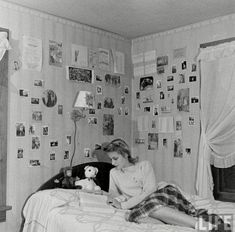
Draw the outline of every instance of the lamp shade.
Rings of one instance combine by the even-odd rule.
[[[73,107],[76,108],[87,108],[89,109],[94,108],[94,96],[91,92],[87,91],[79,91],[75,99]]]

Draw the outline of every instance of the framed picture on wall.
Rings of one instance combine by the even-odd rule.
[[[92,83],[93,81],[93,70],[89,69],[80,68],[71,66],[67,66],[66,69],[66,78],[69,80],[79,82],[83,82]]]

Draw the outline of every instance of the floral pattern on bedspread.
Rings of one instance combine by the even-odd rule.
[[[145,224],[138,224],[131,222],[125,221],[124,216],[125,211],[118,211],[114,214],[110,214],[90,212],[85,212],[77,207],[65,206],[64,207],[55,209],[50,216],[50,221],[48,225],[48,232],[76,232],[76,231],[80,232],[84,231],[89,232],[191,232],[196,231],[189,228],[176,226],[157,224],[143,223]]]

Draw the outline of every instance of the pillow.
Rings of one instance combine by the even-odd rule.
[[[89,193],[81,191],[79,192],[80,202],[80,206],[82,210],[90,212],[110,213],[115,213],[116,210],[111,206],[106,203],[107,199],[107,196],[105,195],[100,195],[92,193]]]

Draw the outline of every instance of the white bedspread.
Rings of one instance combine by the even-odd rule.
[[[26,220],[23,232],[97,232],[162,232],[194,232],[197,231],[189,228],[169,225],[155,224],[138,224],[125,221],[124,217],[125,211],[119,210],[112,212],[96,212],[95,210],[91,212],[84,211],[79,202],[79,190],[52,189],[54,190],[46,190],[38,192],[32,195],[25,205],[23,212]],[[235,220],[235,204],[231,203],[215,202],[217,203],[210,207],[210,211],[216,213],[232,213]]]

